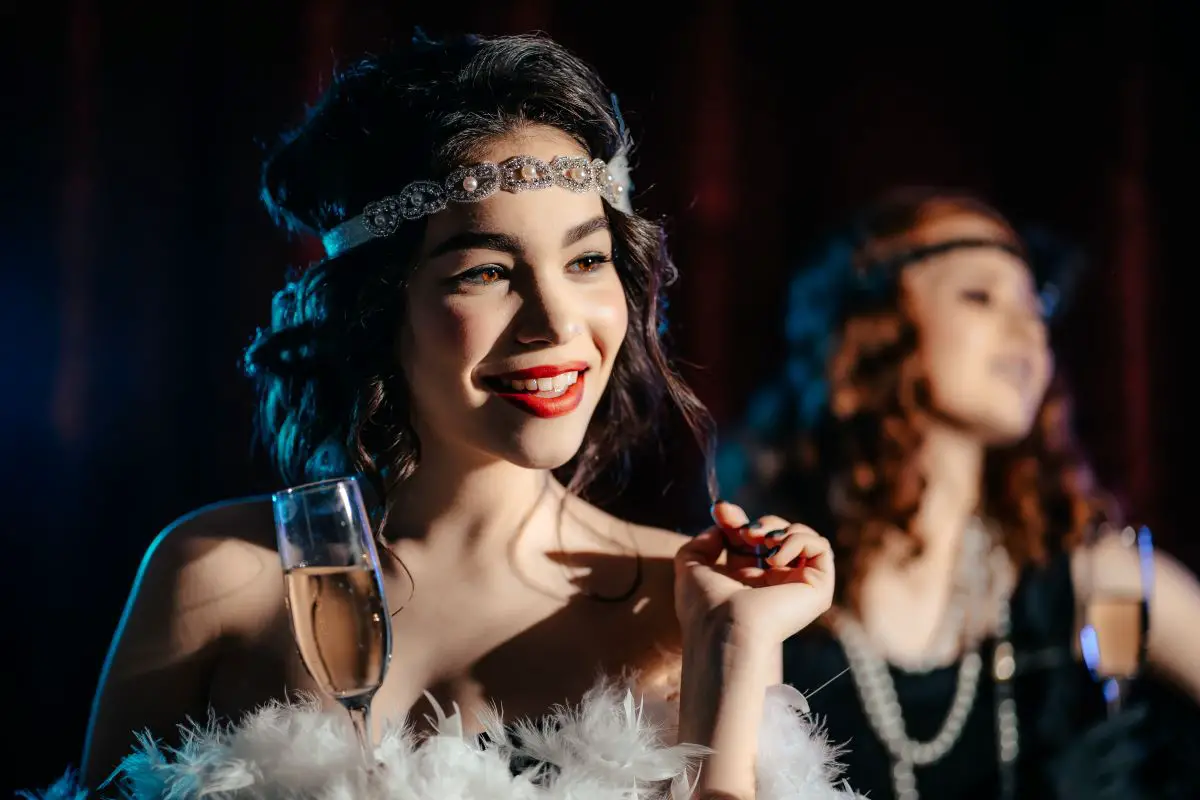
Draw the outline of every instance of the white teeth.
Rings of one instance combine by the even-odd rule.
[[[528,379],[518,379],[505,381],[506,385],[519,392],[561,392],[578,381],[579,373],[575,371],[569,371],[550,378]]]

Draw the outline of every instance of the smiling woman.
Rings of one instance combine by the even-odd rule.
[[[589,66],[543,37],[464,38],[442,43],[421,38],[341,73],[305,122],[270,154],[263,171],[263,199],[282,225],[322,237],[329,256],[295,276],[274,298],[271,323],[247,350],[246,362],[261,391],[261,432],[283,479],[293,485],[356,473],[375,488],[377,544],[384,555],[383,595],[392,599],[392,663],[373,700],[376,722],[409,716],[418,727],[435,706],[456,704],[468,725],[494,703],[510,716],[538,717],[559,703],[582,699],[599,675],[636,675],[640,688],[679,701],[678,727],[689,741],[715,750],[699,780],[702,796],[750,796],[755,789],[756,738],[767,686],[779,678],[782,639],[823,612],[832,597],[833,567],[827,542],[806,527],[773,521],[777,552],[766,565],[718,565],[728,538],[715,528],[694,540],[613,517],[583,499],[579,492],[653,428],[660,408],[670,403],[707,438],[704,410],[668,365],[660,338],[660,293],[673,274],[658,225],[636,214],[629,201],[628,137],[613,100]],[[177,742],[177,724],[213,712],[229,720],[297,690],[314,689],[290,637],[270,500],[252,497],[199,510],[170,527],[151,547],[113,643],[96,699],[83,768],[93,786],[126,754],[136,730]],[[718,505],[714,514],[739,541],[764,542],[737,508]],[[824,749],[805,780],[826,780]]]
[[[400,339],[400,361],[423,379],[411,388],[415,425],[419,441],[439,444],[439,457],[452,457],[456,447],[484,452],[527,468],[556,468],[569,460],[581,446],[620,355],[630,323],[625,288],[613,259],[614,239],[600,191],[589,191],[582,178],[576,191],[555,187],[495,193],[487,202],[450,205],[427,222],[425,254],[408,284],[409,320]],[[499,139],[478,154],[484,163],[503,164],[524,155],[533,180],[557,161],[590,163],[580,145],[560,129],[532,124]],[[650,348],[639,342],[625,358],[636,358]],[[607,186],[612,175],[597,166],[598,178]],[[611,424],[611,413],[605,413],[597,425]],[[571,168],[558,166],[555,175]]]

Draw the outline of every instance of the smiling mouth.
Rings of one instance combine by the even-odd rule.
[[[587,367],[584,362],[557,366],[542,366],[482,379],[485,386],[503,400],[530,415],[541,418],[553,418],[569,414],[577,408],[583,397]]]
[[[491,378],[484,381],[494,392],[508,394],[517,393],[549,398],[560,396],[577,383],[583,371],[573,370],[549,377],[532,378]]]

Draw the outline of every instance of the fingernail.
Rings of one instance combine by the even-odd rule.
[[[786,535],[788,529],[779,529],[766,533],[763,538],[777,538]]]
[[[756,521],[748,525],[748,529],[756,531],[762,527],[762,523],[760,521]]]
[[[781,546],[776,546],[761,554],[763,559],[768,559],[777,553],[781,548]]]

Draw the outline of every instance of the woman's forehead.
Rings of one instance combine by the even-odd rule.
[[[559,240],[581,225],[605,214],[604,202],[597,192],[575,192],[556,186],[513,193],[501,191],[477,203],[453,203],[427,220],[425,252],[439,241],[464,232],[482,232],[504,234],[515,240]],[[576,141],[560,130],[549,126],[530,125],[491,140],[476,152],[479,161],[501,163],[515,156],[531,156],[547,162],[558,156],[585,155]]]
[[[1010,244],[1017,244],[1017,238],[1009,226],[999,221],[977,213],[966,211],[954,212],[956,213],[942,214],[920,221],[912,230],[909,237],[913,244],[920,246],[928,246],[948,241],[962,239],[991,239]]]
[[[548,125],[528,124],[488,140],[476,151],[477,161],[500,163],[510,158],[521,155],[532,156],[548,162],[556,156],[589,156],[575,139],[560,129]]]
[[[975,244],[947,250],[938,254],[912,264],[903,271],[910,287],[919,289],[924,288],[933,291],[938,286],[946,284],[954,285],[979,282],[992,287],[1011,287],[1016,293],[1033,293],[1035,289],[1032,275],[1025,261],[1003,246],[1003,241],[999,241],[996,246],[979,245]]]

